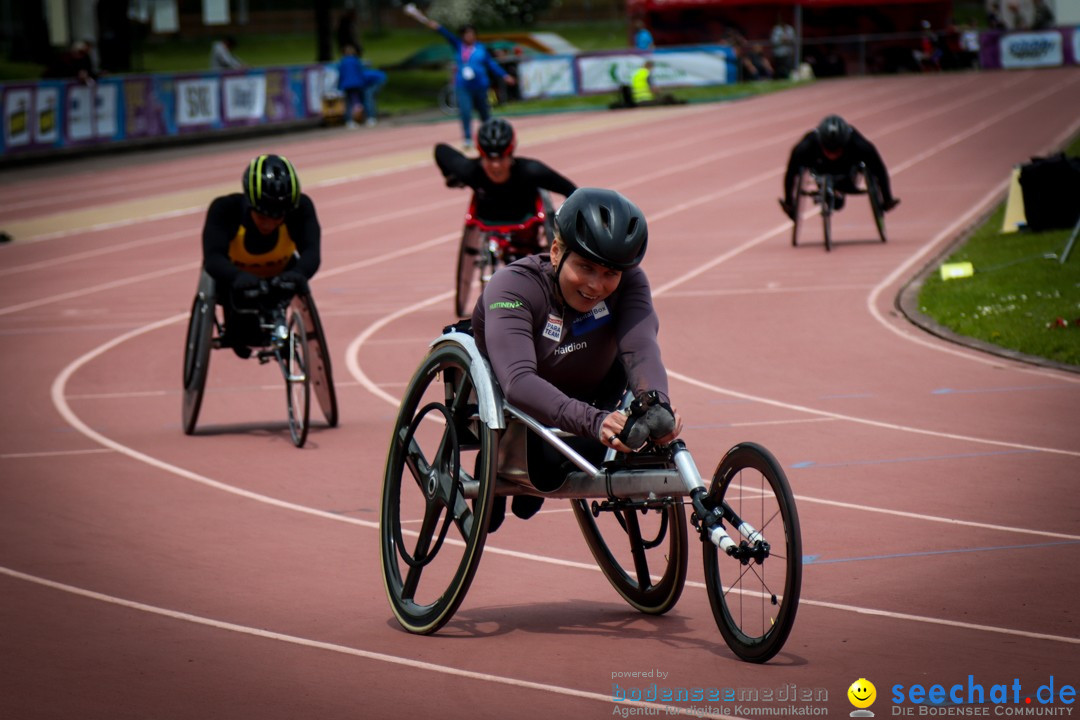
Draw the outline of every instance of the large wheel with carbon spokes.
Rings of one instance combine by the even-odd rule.
[[[826,252],[831,251],[831,223],[832,217],[835,207],[835,194],[834,181],[831,175],[826,174],[820,180],[820,200],[821,214],[823,222],[824,245]]]
[[[312,296],[307,293],[296,295],[292,304],[293,311],[301,314],[304,320],[309,348],[311,387],[329,427],[337,427],[339,418],[335,387],[333,380],[330,357],[325,334]]]
[[[289,428],[292,441],[296,447],[302,447],[305,443],[309,427],[310,401],[311,394],[310,351],[304,319],[301,314],[290,310],[288,322],[288,340],[281,359],[283,373],[286,383]]]
[[[432,350],[413,376],[400,407],[385,467],[381,514],[381,563],[387,596],[398,622],[408,631],[420,634],[434,633],[450,619],[463,600],[477,568],[486,538],[493,499],[498,433],[480,419],[470,355],[457,343],[443,343]]]
[[[637,509],[621,509],[601,512],[595,518],[586,500],[572,500],[572,508],[589,548],[603,573],[619,594],[633,607],[644,613],[659,615],[671,609],[679,599],[685,582],[688,552],[687,529],[685,514],[681,503],[673,501],[661,509],[650,509],[643,513]]]
[[[875,178],[868,173],[865,173],[867,192],[879,237],[882,243],[887,242],[884,212],[882,206],[881,190]]]
[[[726,528],[740,546],[739,556],[728,556],[707,539],[703,541],[704,575],[713,615],[726,642],[737,656],[751,662],[766,662],[779,652],[787,639],[794,623],[801,589],[802,557],[800,526],[792,493],[782,469],[768,450],[753,443],[743,443],[732,448],[718,465],[705,503],[710,509],[723,504]]]
[[[187,330],[184,360],[182,416],[184,433],[190,435],[195,429],[204,393],[212,344],[216,309],[213,297],[205,297],[201,291],[194,300]]]
[[[795,180],[795,185],[792,196],[795,204],[792,233],[791,241],[793,247],[797,246],[798,239],[807,190],[803,187],[806,181],[807,173],[805,170],[800,170]]]
[[[483,275],[486,256],[486,249],[484,245],[485,234],[474,227],[466,227],[463,232],[459,250],[456,278],[455,295],[455,311],[458,318],[471,316],[477,293],[477,287],[479,282],[479,293],[483,288]]]

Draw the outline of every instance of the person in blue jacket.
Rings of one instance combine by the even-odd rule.
[[[375,126],[377,119],[377,111],[375,101],[375,93],[386,83],[386,74],[381,71],[365,67],[358,54],[355,46],[347,43],[344,47],[344,54],[339,63],[338,76],[338,87],[345,96],[346,106],[346,126],[350,128],[359,127],[356,111],[359,105],[363,107],[366,126]]]
[[[469,24],[462,28],[460,37],[436,22],[428,18],[410,2],[405,8],[405,12],[418,21],[441,34],[454,48],[457,60],[455,87],[458,106],[464,133],[464,145],[467,150],[472,148],[472,130],[471,126],[473,109],[478,113],[482,122],[492,117],[488,95],[490,86],[489,73],[504,80],[510,86],[516,83],[516,79],[496,63],[487,48],[477,41],[475,28]]]

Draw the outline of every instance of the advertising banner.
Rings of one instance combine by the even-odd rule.
[[[59,87],[38,87],[35,94],[34,105],[34,112],[32,116],[33,143],[41,145],[56,145],[60,139],[60,120],[61,116]]]
[[[1008,69],[1050,67],[1062,66],[1064,62],[1063,37],[1059,31],[1036,32],[1012,33],[1000,37],[1000,55],[1002,67]]]
[[[727,84],[734,75],[729,70],[730,48],[718,47],[714,49],[662,52],[650,54],[609,54],[577,57],[577,63],[580,79],[580,92],[585,93],[612,92],[618,89],[619,85],[629,84],[633,72],[642,66],[647,58],[653,60],[652,84],[657,87],[697,86]]]
[[[573,56],[562,57],[533,59],[520,63],[518,67],[518,82],[522,98],[552,97],[576,94],[574,79],[574,67]]]
[[[224,117],[225,124],[250,124],[260,122],[266,113],[267,87],[267,77],[262,74],[224,77],[222,81]]]
[[[197,129],[207,129],[219,124],[221,120],[219,96],[220,77],[198,78],[179,79],[175,82],[176,114],[176,127],[181,132]]]

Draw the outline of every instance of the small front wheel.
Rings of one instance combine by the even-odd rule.
[[[734,555],[727,555],[707,539],[703,540],[704,574],[711,607],[720,632],[733,652],[743,660],[759,663],[767,662],[781,650],[793,627],[801,590],[802,566],[801,532],[793,496],[782,468],[767,449],[752,443],[743,443],[732,448],[717,466],[705,504],[708,509],[723,507],[724,526],[739,545]]]

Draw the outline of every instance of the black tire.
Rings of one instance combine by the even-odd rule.
[[[887,241],[884,212],[882,206],[881,192],[877,182],[869,173],[865,173],[867,192],[879,237],[883,244]]]
[[[198,293],[194,300],[187,330],[183,374],[183,385],[182,420],[184,433],[190,435],[194,432],[201,407],[208,371],[208,366],[213,340],[213,331],[216,313],[214,298],[205,297],[203,293]]]
[[[745,661],[765,663],[781,650],[793,627],[801,591],[802,553],[799,521],[791,490],[781,467],[766,449],[753,443],[743,443],[731,449],[717,466],[706,503],[709,509],[725,504],[725,527],[736,541],[746,545],[746,540],[737,533],[731,511],[761,533],[769,544],[768,555],[760,560],[729,557],[707,539],[703,540],[704,574],[711,607],[720,632],[733,652]]]
[[[800,229],[805,201],[806,191],[804,187],[806,180],[807,172],[801,169],[796,178],[792,196],[795,204],[791,242],[793,247],[797,246],[798,237]]]
[[[476,295],[475,289],[478,279],[481,283],[481,293],[483,282],[481,277],[484,248],[484,233],[475,228],[467,227],[463,231],[459,251],[456,276],[455,301],[455,312],[457,317],[461,318],[471,316]]]
[[[675,606],[682,592],[686,578],[688,555],[687,525],[682,503],[674,502],[662,510],[649,510],[644,516],[637,510],[602,511],[599,517],[593,517],[587,500],[572,500],[571,505],[587,544],[601,570],[615,589],[631,606],[644,613],[656,615],[663,614]],[[653,566],[664,568],[661,573],[653,573]],[[653,576],[659,574],[661,579],[654,581]],[[643,531],[645,522],[650,526]]]
[[[433,634],[450,619],[463,600],[477,569],[486,538],[493,500],[498,434],[479,418],[470,355],[455,342],[437,345],[421,364],[409,384],[396,421],[385,468],[380,525],[382,574],[387,595],[398,622],[408,631],[419,634]],[[465,498],[464,482],[468,480],[464,468],[473,469],[477,492],[471,501]],[[402,524],[415,520],[416,540],[407,548]]]
[[[286,389],[290,435],[295,446],[303,448],[308,433],[311,395],[310,350],[304,319],[301,314],[294,311],[289,313],[288,326],[289,336],[280,361],[286,384]]]
[[[544,214],[543,228],[544,232],[544,242],[543,247],[549,250],[555,239],[555,212],[552,200],[550,194],[547,190],[540,189],[541,204]]]
[[[451,82],[441,88],[438,94],[437,102],[443,113],[450,116],[454,116],[458,114],[458,105],[455,84]]]
[[[820,203],[824,237],[824,247],[827,252],[831,251],[831,220],[834,210],[835,196],[834,181],[831,175],[826,174],[820,180]]]
[[[305,322],[311,365],[310,371],[311,383],[317,401],[329,427],[338,427],[339,415],[330,357],[325,334],[312,296],[306,293],[295,297],[292,305],[293,311],[301,314]]]

